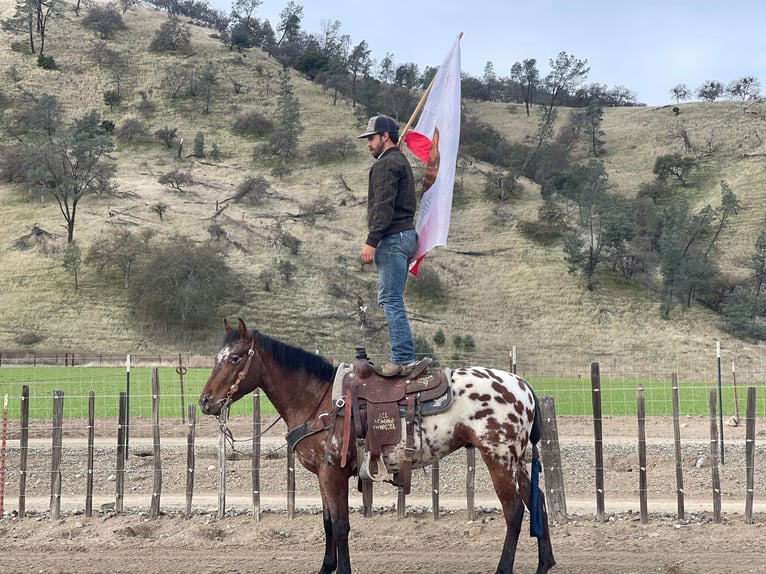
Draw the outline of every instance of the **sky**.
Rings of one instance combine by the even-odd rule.
[[[461,31],[462,71],[482,79],[487,62],[492,62],[496,77],[509,77],[512,64],[535,58],[542,77],[550,70],[549,62],[563,51],[579,60],[586,60],[591,69],[585,83],[626,87],[634,93],[638,102],[653,106],[675,103],[669,91],[682,83],[693,93],[706,81],[714,80],[726,85],[745,76],[753,76],[761,82],[762,90],[766,94],[766,42],[763,38],[763,29],[766,24],[766,3],[761,0],[578,0],[387,0],[383,2],[365,2],[361,0],[294,0],[303,7],[303,31],[320,34],[324,23],[341,22],[339,33],[350,36],[352,47],[365,40],[371,50],[371,56],[377,63],[390,52],[395,64],[416,63],[421,72],[428,66],[440,66]],[[268,19],[276,29],[287,0],[264,0],[256,13],[257,18]],[[229,12],[232,6],[231,0],[207,0],[211,6]]]

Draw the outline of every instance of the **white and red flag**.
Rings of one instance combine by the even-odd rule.
[[[410,151],[426,165],[416,225],[418,240],[416,252],[409,271],[417,276],[418,266],[427,253],[435,246],[445,246],[448,235],[460,132],[461,92],[461,69],[460,42],[461,34],[455,42],[447,57],[432,80],[422,111],[414,128],[405,132],[403,138]]]

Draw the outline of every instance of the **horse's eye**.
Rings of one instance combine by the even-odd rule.
[[[230,363],[232,364],[236,364],[241,360],[241,356],[235,355],[230,358]]]

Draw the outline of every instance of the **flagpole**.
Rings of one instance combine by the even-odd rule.
[[[404,127],[398,140],[397,144],[400,148],[404,137],[404,136],[422,109],[429,94],[437,74],[434,74],[428,86],[421,97],[415,109]],[[463,32],[460,32],[457,41],[461,40],[463,36]]]

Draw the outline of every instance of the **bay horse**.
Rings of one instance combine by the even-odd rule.
[[[328,424],[333,407],[331,393],[336,368],[325,358],[247,328],[240,318],[237,329],[224,320],[224,342],[199,399],[202,413],[219,416],[234,402],[257,388],[261,388],[290,430],[314,421],[325,430],[300,440],[294,447],[297,457],[306,469],[317,475],[322,500],[325,546],[320,574],[351,574],[348,538],[350,529],[348,499],[349,479],[358,473],[357,449],[353,443],[349,449],[342,448],[343,416]],[[452,406],[443,413],[423,417],[416,421],[414,467],[427,466],[461,447],[475,447],[483,457],[501,505],[506,524],[506,534],[496,574],[512,574],[525,505],[533,512],[533,483],[523,460],[527,444],[539,440],[539,418],[535,395],[526,381],[509,372],[483,367],[465,367],[451,371]],[[538,492],[540,505],[536,515],[543,520],[538,535],[538,563],[536,574],[546,574],[555,564],[542,492]],[[386,468],[396,471],[400,462],[399,457],[384,455]]]

